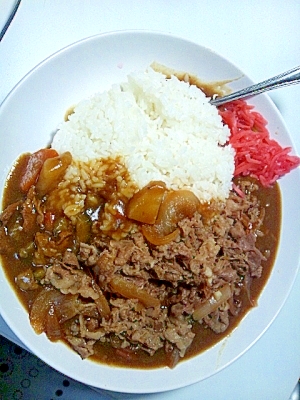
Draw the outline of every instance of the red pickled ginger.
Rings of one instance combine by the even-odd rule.
[[[230,128],[231,134],[229,142],[235,150],[235,170],[234,175],[251,176],[258,179],[264,187],[270,186],[282,176],[289,172],[293,169],[300,165],[300,157],[288,154],[293,150],[289,147],[283,148],[275,140],[270,138],[267,127],[267,122],[260,113],[253,110],[254,106],[248,104],[243,100],[237,100],[219,107],[219,112],[224,122]]]

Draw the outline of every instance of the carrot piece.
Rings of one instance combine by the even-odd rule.
[[[47,149],[42,149],[30,155],[25,171],[21,178],[20,185],[21,190],[26,193],[31,186],[35,184],[39,176],[41,170],[44,163],[48,158],[52,158],[58,156],[57,150],[45,148]]]

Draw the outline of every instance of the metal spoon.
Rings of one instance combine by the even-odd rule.
[[[210,100],[210,104],[217,106],[224,104],[231,101],[255,95],[284,86],[300,83],[300,65],[288,71],[268,79],[260,83],[255,84],[243,89],[222,97],[218,97]]]

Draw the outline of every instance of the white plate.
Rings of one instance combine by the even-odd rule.
[[[52,135],[67,109],[83,98],[103,89],[109,88],[111,84],[123,81],[128,73],[146,68],[151,62],[156,61],[178,70],[183,70],[196,74],[203,80],[210,81],[240,78],[232,83],[233,90],[252,83],[238,68],[212,51],[180,38],[159,33],[143,31],[127,31],[104,34],[88,38],[63,49],[40,64],[32,71],[16,86],[3,103],[0,109],[0,125],[1,129],[0,146],[4,151],[0,160],[0,186],[3,187],[7,174],[14,160],[22,153],[36,150],[47,145],[51,140]],[[71,351],[63,344],[49,342],[44,335],[36,336],[29,323],[28,316],[9,285],[1,268],[0,281],[1,289],[0,312],[11,329],[31,351],[58,371],[91,386],[122,392],[141,393],[160,392],[182,387],[202,380],[216,373],[234,361],[252,346],[271,324],[283,305],[291,289],[298,270],[300,246],[300,209],[295,199],[300,199],[300,176],[299,168],[280,180],[280,185],[282,196],[282,231],[277,258],[270,278],[259,300],[259,306],[248,313],[238,327],[229,336],[207,351],[192,359],[181,363],[174,369],[162,368],[155,370],[124,369],[96,364],[88,360],[82,361],[77,354]],[[267,96],[262,95],[250,100],[268,121],[271,134],[284,146],[292,144],[288,133],[279,113]]]

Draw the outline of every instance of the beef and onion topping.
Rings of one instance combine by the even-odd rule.
[[[0,222],[0,251],[3,267],[12,285],[28,312],[31,325],[37,334],[45,334],[52,341],[64,341],[84,359],[88,357],[109,364],[145,368],[164,366],[174,367],[179,361],[199,353],[218,341],[234,329],[248,310],[257,305],[259,295],[270,273],[275,256],[280,229],[280,194],[276,179],[299,164],[298,158],[280,150],[280,146],[268,138],[265,120],[244,101],[233,103],[219,109],[209,104],[209,100],[199,88],[189,83],[187,74],[182,82],[175,75],[167,76],[150,68],[147,72],[132,74],[127,82],[79,103],[60,126],[50,147],[20,156],[7,179]],[[273,157],[277,160],[271,163],[262,157]],[[256,138],[247,144],[251,131]]]

